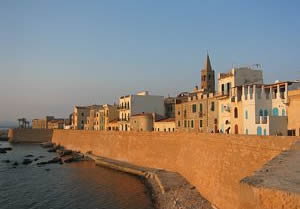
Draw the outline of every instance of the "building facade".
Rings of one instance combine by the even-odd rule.
[[[294,90],[288,91],[288,106],[287,110],[288,116],[288,135],[293,136],[300,136],[300,89],[296,89]]]
[[[130,129],[130,117],[133,115],[139,114],[144,112],[147,113],[155,113],[161,115],[165,115],[164,98],[163,96],[148,95],[150,94],[146,90],[145,92],[141,92],[135,95],[122,96],[119,100],[119,130],[122,131],[129,131]]]
[[[158,120],[154,122],[153,128],[155,132],[174,132],[176,128],[175,118],[168,118],[164,119]]]

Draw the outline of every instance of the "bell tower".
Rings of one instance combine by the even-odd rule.
[[[208,52],[206,58],[206,59],[204,63],[204,67],[201,71],[201,89],[206,93],[211,93],[215,92],[215,73],[211,66],[210,58],[209,57]]]

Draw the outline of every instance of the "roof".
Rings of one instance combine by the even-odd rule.
[[[133,115],[130,117],[141,116],[152,116],[152,113],[141,113]]]
[[[175,122],[175,118],[167,118],[163,119],[156,121],[154,122]]]
[[[204,65],[204,69],[203,70],[209,71],[213,71],[212,70],[210,59],[208,53],[207,54],[206,59]]]

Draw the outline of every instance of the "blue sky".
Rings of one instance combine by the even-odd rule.
[[[153,94],[166,95],[175,95],[182,91],[189,91],[200,82],[200,73],[207,49],[210,55],[213,67],[217,72],[224,72],[229,70],[233,64],[252,64],[259,63],[263,65],[265,82],[277,80],[292,80],[300,78],[300,5],[300,1],[264,0],[239,1],[229,0],[192,0],[188,1],[170,0],[109,0],[43,0],[0,0],[0,87],[1,91],[0,104],[0,121],[13,121],[18,117],[36,118],[51,115],[66,117],[72,110],[74,104],[114,103],[119,96],[147,89]]]

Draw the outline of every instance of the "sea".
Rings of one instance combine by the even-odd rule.
[[[149,192],[141,180],[137,177],[120,172],[98,166],[92,161],[84,161],[67,164],[50,164],[39,167],[36,163],[49,160],[57,155],[54,153],[50,153],[45,149],[36,144],[11,144],[8,142],[0,142],[0,147],[11,147],[14,149],[4,154],[0,154],[0,209],[152,209],[153,207]],[[22,162],[25,158],[31,158],[25,156],[29,154],[35,156],[31,159],[39,158],[30,165],[23,165]],[[20,164],[16,166],[12,165],[16,162]]]

